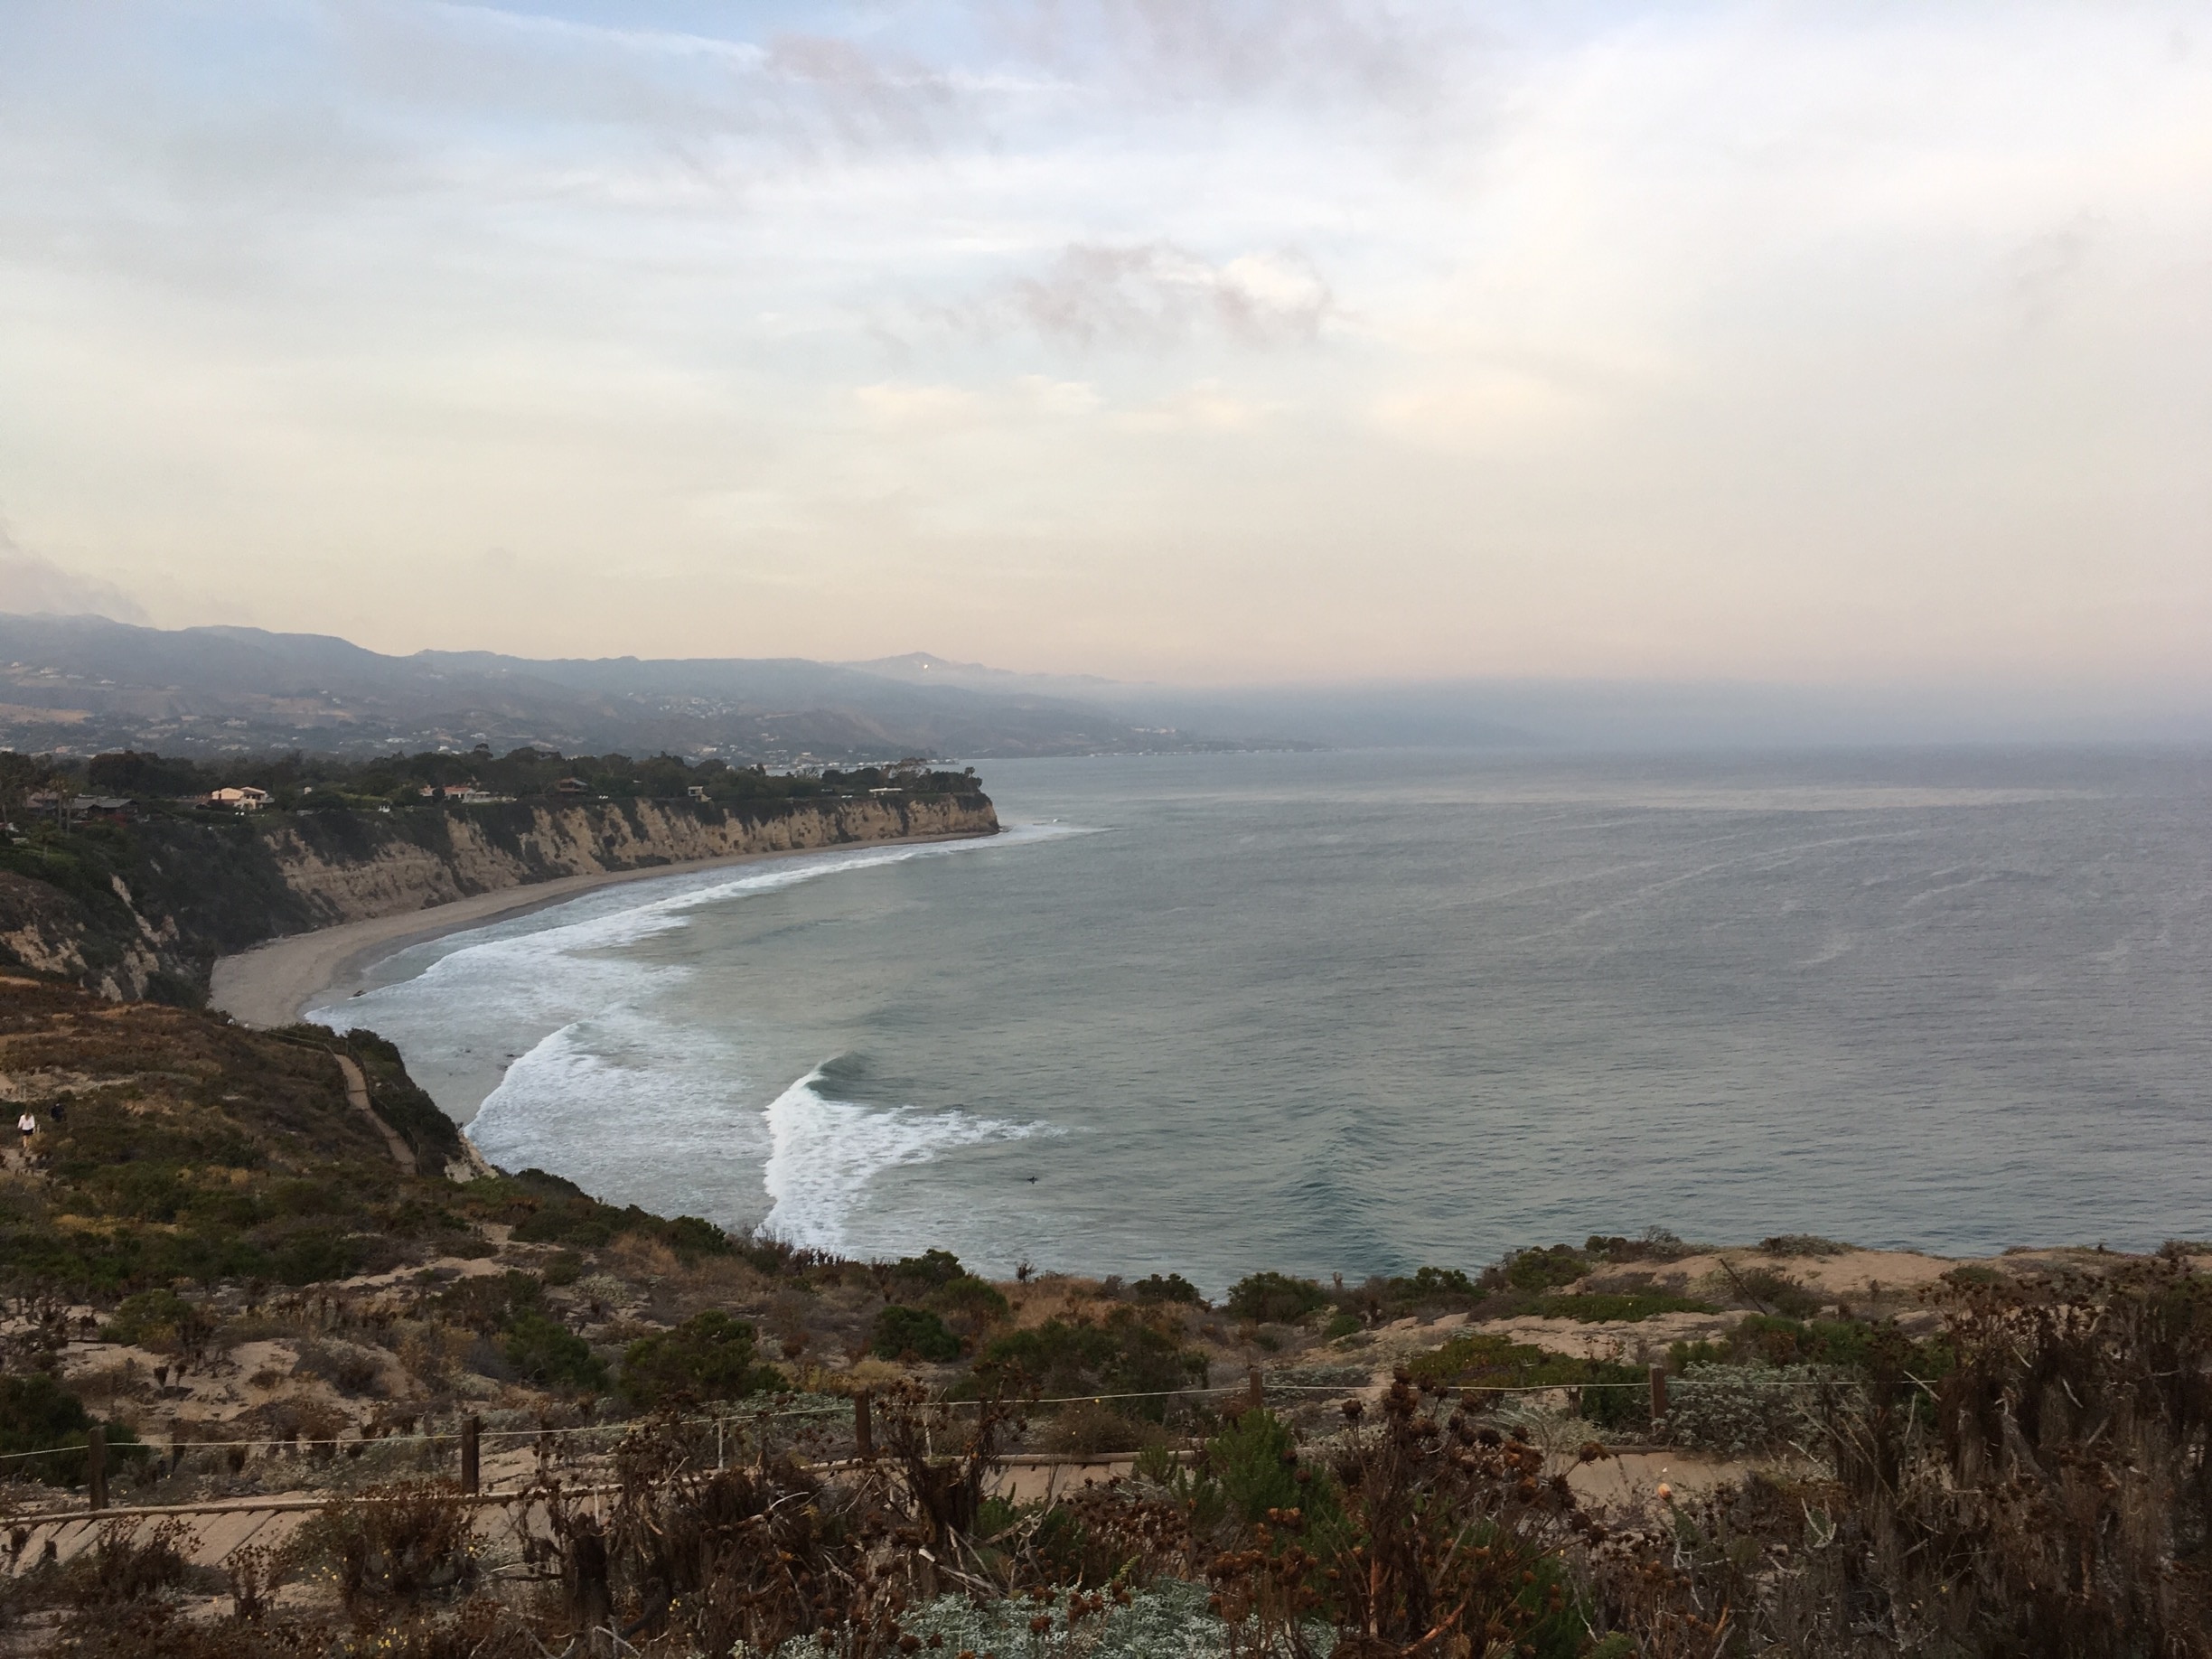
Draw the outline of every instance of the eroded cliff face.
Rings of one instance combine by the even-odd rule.
[[[0,871],[0,961],[75,983],[114,1000],[138,1000],[152,995],[167,1001],[191,1000],[191,967],[178,959],[178,931],[173,917],[153,918],[140,912],[127,886],[118,877],[110,878],[117,905],[94,908],[48,884]]]
[[[992,804],[980,794],[962,797],[880,797],[794,803],[755,811],[702,803],[637,801],[558,806],[527,803],[471,811],[432,820],[441,833],[422,836],[413,824],[381,835],[330,837],[314,819],[300,819],[272,830],[267,839],[282,878],[317,926],[420,910],[471,895],[571,876],[625,870],[735,855],[791,851],[912,838],[994,834],[998,827]]]
[[[320,812],[219,823],[157,820],[84,838],[64,884],[0,869],[0,962],[70,981],[113,999],[203,1000],[213,960],[275,937],[333,924],[422,910],[464,896],[567,876],[643,868],[734,855],[800,850],[915,838],[993,834],[998,828],[992,802],[979,793],[773,801],[754,809],[688,801],[515,802],[443,811]]]

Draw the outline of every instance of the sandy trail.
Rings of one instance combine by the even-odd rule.
[[[408,1174],[417,1174],[417,1161],[413,1152],[392,1127],[375,1111],[369,1095],[366,1080],[358,1064],[348,1055],[333,1054],[344,1076],[349,1102],[380,1130],[395,1163]]]

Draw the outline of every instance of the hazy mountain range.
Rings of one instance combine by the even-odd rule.
[[[131,746],[192,755],[288,749],[362,754],[397,749],[544,746],[567,753],[668,752],[772,763],[926,755],[964,758],[1323,746],[1653,748],[2018,740],[2202,739],[2212,735],[2212,708],[2023,697],[2017,689],[1854,692],[1756,686],[1485,680],[1195,689],[1010,672],[923,653],[835,664],[800,659],[532,660],[478,651],[385,656],[333,637],[227,627],[157,630],[95,616],[0,615],[0,746],[80,755]]]

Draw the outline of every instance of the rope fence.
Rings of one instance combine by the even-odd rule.
[[[361,1437],[353,1440],[295,1435],[287,1439],[217,1440],[194,1439],[166,1443],[130,1442],[108,1448],[115,1455],[206,1450],[289,1448],[301,1446],[363,1447],[462,1442],[467,1436],[458,1430]],[[952,1409],[997,1403],[1026,1408],[1251,1392],[1251,1384],[1245,1382],[1156,1391],[1092,1393],[1022,1401],[952,1400],[918,1402],[926,1409]],[[675,1420],[674,1427],[725,1427],[803,1417],[841,1416],[853,1408],[849,1400],[836,1404],[763,1411],[736,1411]],[[1566,1390],[1650,1390],[1648,1379],[1518,1384],[1472,1384],[1457,1391],[1489,1395],[1551,1394]],[[530,1442],[585,1435],[627,1434],[636,1426],[627,1422],[532,1429],[480,1429],[479,1443],[499,1439]],[[1865,1386],[1860,1380],[1846,1378],[1788,1378],[1767,1380],[1730,1379],[1729,1387],[1775,1390],[1835,1390]],[[1317,1393],[1355,1398],[1360,1391],[1347,1385],[1262,1382],[1263,1393]],[[0,1462],[84,1452],[82,1445],[0,1454]],[[1699,1378],[1669,1375],[1668,1387],[1695,1389]],[[1918,1379],[1907,1378],[1917,1386],[1927,1386]]]

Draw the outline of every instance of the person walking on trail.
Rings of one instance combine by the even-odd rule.
[[[17,1126],[20,1133],[25,1167],[31,1165],[33,1139],[38,1129],[35,1116],[27,1109],[19,1117]]]

